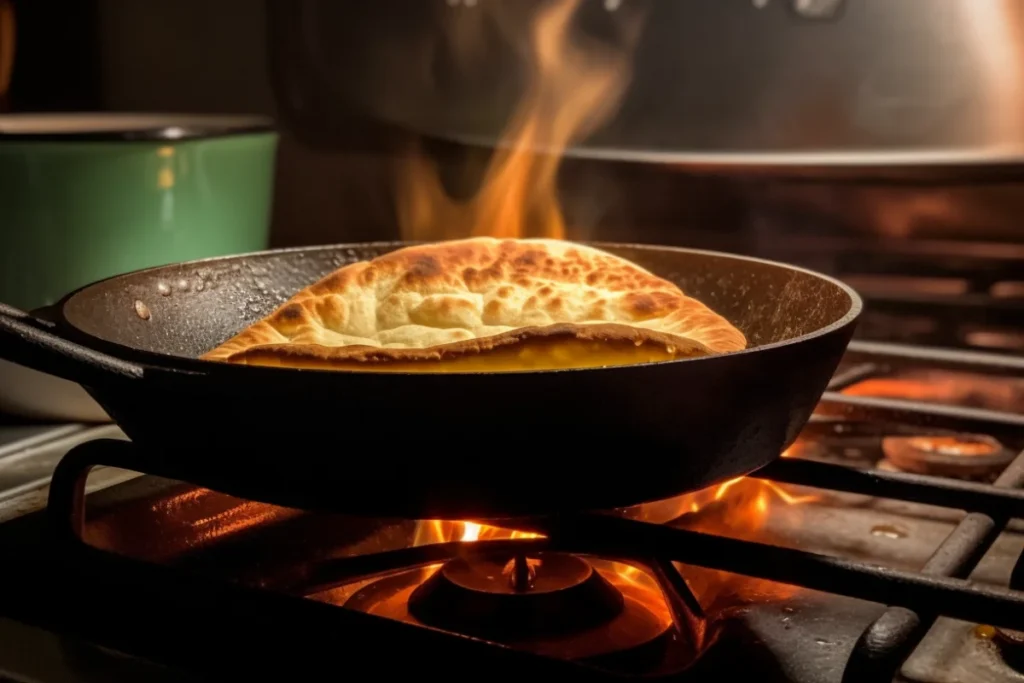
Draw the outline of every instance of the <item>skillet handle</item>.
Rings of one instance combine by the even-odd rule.
[[[112,380],[141,379],[143,375],[143,367],[111,356],[67,340],[56,333],[56,326],[0,302],[0,358],[75,382],[87,385],[103,384]]]

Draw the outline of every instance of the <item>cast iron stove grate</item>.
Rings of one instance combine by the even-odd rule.
[[[503,679],[545,672],[574,678],[615,679],[624,675],[597,666],[556,660],[433,629],[427,629],[296,598],[348,583],[461,557],[507,555],[520,558],[539,552],[608,557],[641,564],[656,578],[670,608],[677,641],[689,638],[701,608],[674,562],[720,570],[891,605],[862,635],[845,666],[844,681],[891,680],[939,615],[998,627],[1008,639],[1024,629],[1024,591],[1024,559],[1018,560],[1009,589],[965,581],[1011,518],[1024,518],[1024,451],[990,484],[901,472],[863,471],[840,465],[796,458],[784,458],[750,476],[771,481],[957,509],[969,512],[917,573],[863,562],[601,514],[578,514],[516,522],[519,528],[530,528],[545,535],[537,539],[443,543],[318,562],[282,594],[234,585],[217,585],[164,568],[113,555],[81,543],[86,475],[93,466],[103,465],[139,471],[134,448],[130,443],[98,441],[79,446],[62,460],[52,480],[48,512],[56,533],[69,542],[65,547],[78,560],[110,572],[122,572],[144,583],[147,576],[164,581],[164,599],[208,593],[220,605],[233,605],[238,614],[251,613],[257,603],[277,619],[301,619],[304,625],[320,627],[320,635],[357,632],[364,638],[390,644],[405,654],[380,664],[382,672],[410,672],[427,666],[430,658],[484,665]],[[881,431],[894,424],[991,435],[1014,442],[1024,436],[1024,417],[1003,412],[841,394],[840,390],[893,366],[919,363],[938,368],[1012,377],[1024,376],[1024,360],[993,355],[863,343],[852,344],[844,370],[835,377],[810,428],[829,428],[836,420],[855,421]],[[117,644],[160,660],[172,648],[175,661],[190,656],[173,645],[141,639]],[[202,473],[145,472],[202,485]],[[193,646],[196,663],[212,658],[216,652]],[[291,645],[308,650],[326,644],[308,639]],[[193,644],[202,641],[200,625],[193,623]],[[671,671],[672,680],[688,679],[691,672]],[[277,635],[276,647],[286,647],[288,639]],[[223,637],[216,645],[229,652]]]

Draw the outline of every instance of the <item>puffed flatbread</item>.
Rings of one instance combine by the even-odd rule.
[[[513,371],[631,364],[742,350],[747,346],[745,336],[728,321],[669,282],[624,259],[598,249],[566,241],[546,239],[499,239],[483,237],[406,247],[370,260],[347,265],[299,292],[278,309],[204,355],[202,359],[244,364],[365,371]]]

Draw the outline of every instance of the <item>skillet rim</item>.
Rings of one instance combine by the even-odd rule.
[[[136,348],[95,336],[73,324],[63,312],[74,297],[92,288],[118,279],[135,277],[170,268],[193,267],[254,257],[322,251],[387,248],[392,251],[409,246],[431,243],[422,241],[385,240],[380,241],[298,246],[224,255],[147,267],[103,278],[73,290],[45,310],[55,310],[59,315],[59,324],[73,332],[71,340],[128,362],[136,362],[151,366],[203,374],[228,372],[269,373],[311,376],[343,376],[434,377],[469,377],[534,374],[543,375],[572,372],[625,371],[636,368],[671,366],[699,361],[710,362],[809,342],[839,331],[855,323],[863,311],[864,301],[854,288],[831,276],[789,263],[720,251],[663,245],[638,243],[583,241],[577,243],[601,249],[627,248],[644,251],[675,252],[755,263],[802,273],[834,285],[849,297],[849,307],[841,317],[828,325],[799,336],[737,351],[711,355],[615,366],[493,372],[455,372],[433,373],[397,372],[380,373],[361,371],[239,365],[168,354]],[[84,343],[86,339],[100,345]]]

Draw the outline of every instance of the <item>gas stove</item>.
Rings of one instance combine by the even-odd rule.
[[[139,453],[114,427],[23,428],[0,447],[0,477],[8,489],[0,501],[0,549],[8,560],[0,567],[0,672],[14,680],[212,680],[276,676],[321,676],[358,667],[377,676],[441,673],[450,678],[515,678],[541,674],[587,680],[643,678],[697,682],[744,674],[769,682],[914,681],[925,683],[1020,681],[1024,675],[1024,593],[1009,590],[1024,585],[1024,491],[1024,358],[855,341],[803,434],[776,464],[743,478],[675,498],[625,509],[539,519],[453,521],[355,518],[272,506],[134,470]],[[605,455],[597,467],[629,467],[629,455]]]

